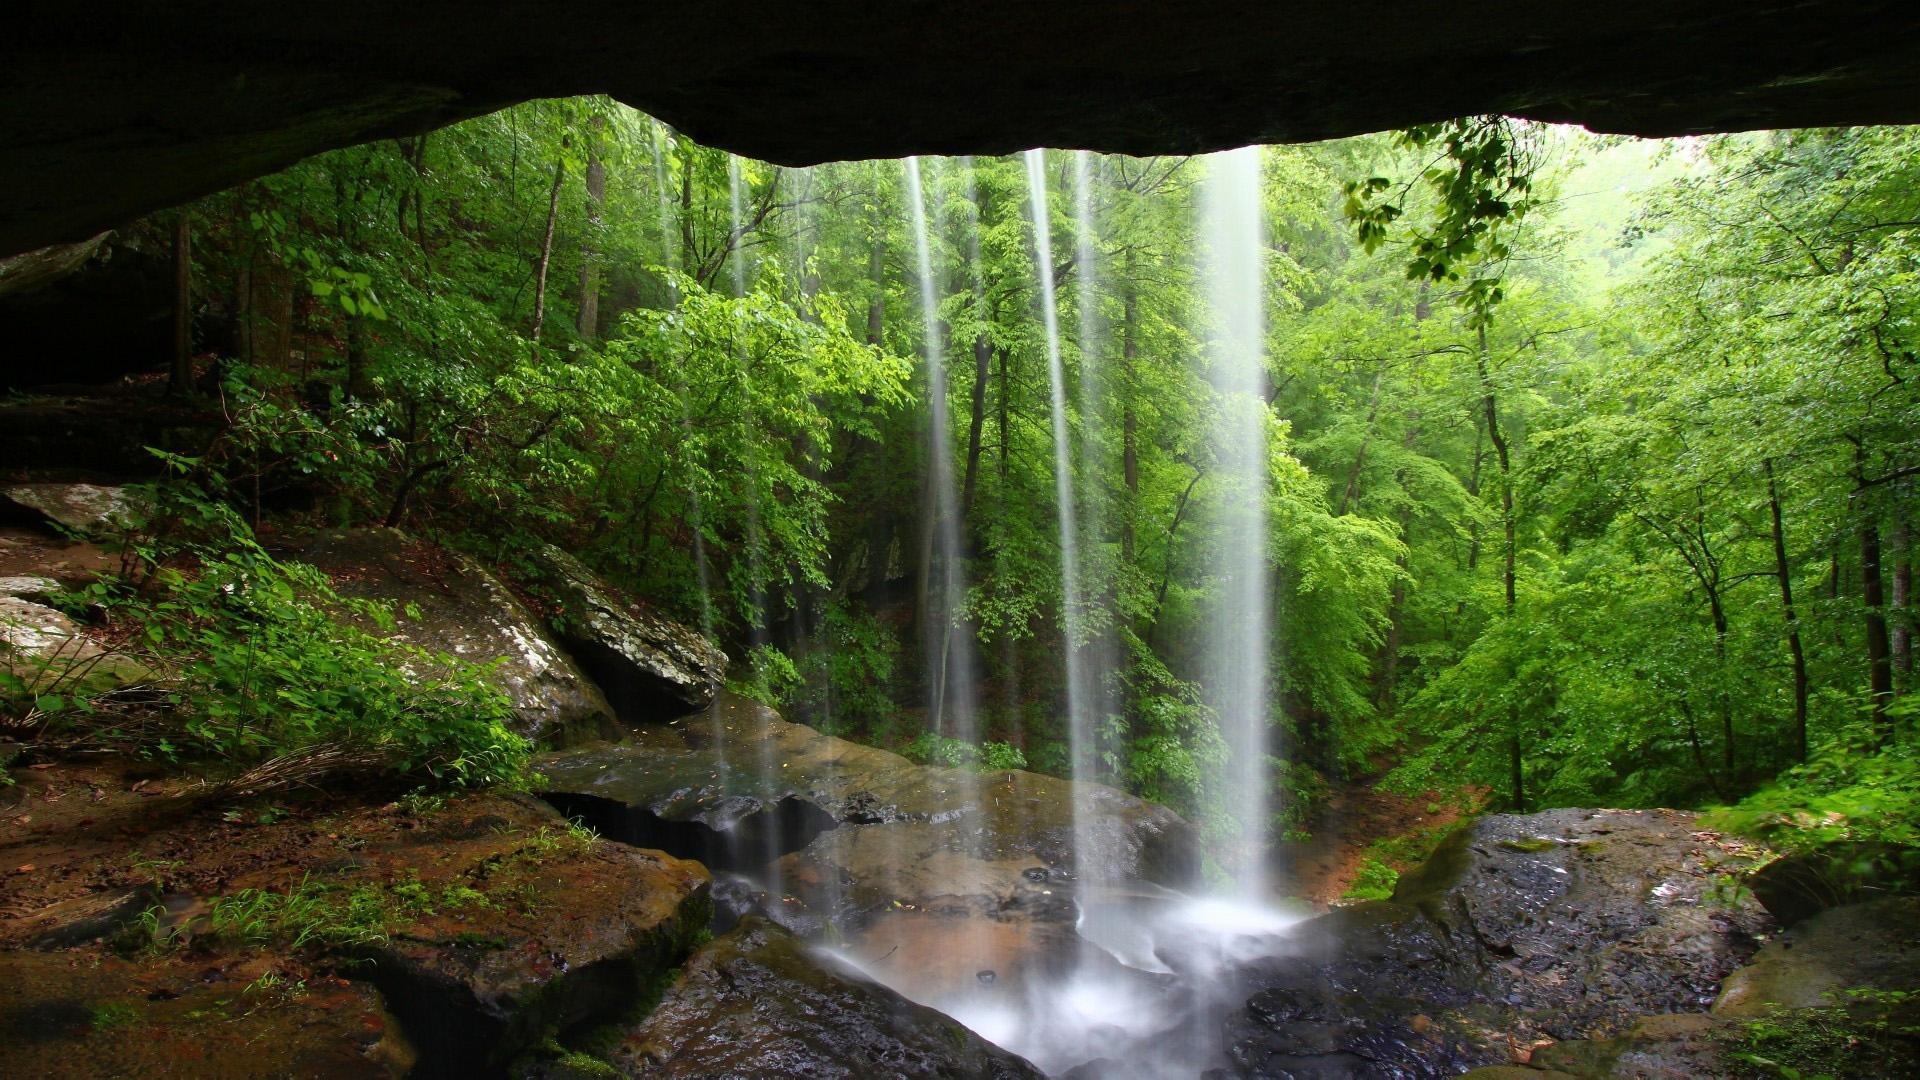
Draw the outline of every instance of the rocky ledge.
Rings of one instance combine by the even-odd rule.
[[[320,798],[267,804],[216,804],[190,783],[115,767],[56,766],[23,772],[0,821],[0,1076],[186,1075],[219,1077],[316,1076],[501,1076],[549,1039],[617,1020],[667,978],[705,933],[711,913],[707,872],[695,863],[595,839],[527,796],[472,794],[380,805]]]

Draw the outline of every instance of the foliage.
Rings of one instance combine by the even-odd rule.
[[[1398,872],[1377,859],[1369,857],[1362,862],[1351,885],[1343,895],[1348,898],[1362,900],[1384,900],[1391,897],[1400,877]]]
[[[1920,846],[1920,755],[1910,742],[1879,750],[1869,724],[1856,721],[1823,743],[1809,762],[1786,769],[1775,780],[1733,805],[1717,811],[1706,819],[1711,825],[1756,836],[1775,847],[1811,848],[1837,840],[1877,841]]]
[[[373,631],[392,629],[394,614],[382,605],[342,598],[316,569],[269,556],[235,514],[185,480],[152,489],[152,533],[136,537],[129,550],[131,577],[103,580],[65,599],[70,606],[100,606],[110,623],[136,628],[151,666],[167,674],[159,684],[170,708],[166,724],[142,723],[143,712],[123,716],[97,697],[88,706],[84,723],[132,737],[146,753],[189,753],[251,761],[326,743],[374,752],[393,770],[459,786],[517,780],[530,752],[525,740],[508,730],[509,704],[478,667],[383,640]]]
[[[730,158],[602,98],[532,103],[423,136],[338,150],[194,207],[198,325],[227,424],[194,473],[209,495],[267,527],[382,522],[427,530],[512,566],[551,542],[717,639],[740,661],[730,684],[826,729],[906,747],[921,760],[1067,771],[1067,656],[1095,670],[1092,761],[1097,777],[1224,827],[1220,722],[1203,703],[1223,509],[1245,496],[1222,474],[1210,434],[1223,406],[1203,363],[1209,304],[1195,256],[1201,162],[1048,152],[1040,160],[1061,318],[1068,472],[1086,595],[1070,619],[1062,579],[1053,413],[1027,169],[1013,157],[921,161],[936,340],[928,341],[901,163],[843,161],[800,171]],[[1920,256],[1920,143],[1901,128],[1752,134],[1659,147],[1480,116],[1367,139],[1261,151],[1268,424],[1267,517],[1275,832],[1297,831],[1326,787],[1377,774],[1407,792],[1474,784],[1516,805],[1729,803],[1757,817],[1899,821],[1908,804],[1913,487],[1920,470],[1916,264]],[[164,556],[134,568],[127,617],[157,617],[211,703],[193,747],[255,753],[331,724],[416,761],[485,755],[477,726],[438,751],[418,743],[428,715],[456,716],[463,674],[424,702],[379,677],[281,686],[246,659],[264,647],[353,673],[371,659],[366,639],[316,644],[322,582],[218,539],[171,567]],[[980,745],[952,740],[935,693],[973,686]],[[958,567],[943,567],[932,538],[947,524],[959,535]],[[931,582],[952,568],[966,587],[953,611]],[[202,640],[236,607],[249,634]],[[941,354],[945,385],[903,358]],[[950,512],[927,483],[938,472],[955,480]],[[597,196],[579,181],[592,161],[608,182]],[[932,461],[938,415],[952,459]]]

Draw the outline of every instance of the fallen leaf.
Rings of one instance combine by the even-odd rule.
[[[28,825],[32,820],[31,815],[20,815],[13,819],[13,825],[24,827]]]
[[[40,763],[27,766],[29,769],[39,771],[49,770],[55,767],[53,763]]]
[[[16,868],[16,873],[30,873],[37,870],[36,865],[31,863],[21,865]]]

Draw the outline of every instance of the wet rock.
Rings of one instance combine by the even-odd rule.
[[[1813,1008],[1837,1004],[1847,989],[1911,991],[1920,986],[1920,897],[1901,897],[1831,908],[1786,930],[1762,948],[1752,964],[1730,975],[1712,1009],[1716,1016],[1751,1019],[1778,1009]]]
[[[928,876],[905,859],[887,859],[874,841],[835,839],[850,826],[882,830],[908,851],[928,855],[943,852],[997,864],[988,874],[993,880],[1021,880],[1025,872],[1052,868],[1091,880],[1185,884],[1197,874],[1199,844],[1189,825],[1169,810],[1109,788],[1087,784],[1082,792],[1099,824],[1090,849],[1075,856],[1072,825],[1075,784],[1020,770],[976,772],[917,765],[894,753],[821,734],[736,695],[722,694],[710,716],[686,718],[667,728],[637,733],[626,743],[548,755],[536,765],[551,781],[543,794],[569,814],[584,813],[597,828],[606,819],[609,835],[625,838],[624,828],[697,824],[738,854],[716,856],[725,864],[755,869],[792,852],[821,845],[821,856],[798,859],[829,878],[835,866],[900,900],[917,894],[914,879]],[[656,833],[651,839],[674,851],[674,837]],[[645,820],[620,823],[619,814],[637,810]],[[889,886],[888,875],[908,875]]]
[[[187,965],[170,958],[130,961],[111,956],[79,958],[67,953],[0,953],[0,1076],[62,1078],[189,1076],[211,1080],[249,1080],[296,1076],[340,1080],[407,1076],[416,1054],[372,987],[330,978],[310,982],[295,991],[265,989],[259,980],[273,971],[266,958]]]
[[[837,961],[812,950],[784,930],[755,917],[694,955],[663,1001],[641,1025],[621,1033],[608,1059],[625,1074],[644,1077],[738,1077],[803,1076],[828,1080],[899,1076],[938,1080],[1039,1078],[1042,1074],[1025,1061],[988,1043],[946,1015],[913,1003]]]
[[[1433,1075],[1508,1062],[1512,1043],[1604,1037],[1630,1029],[1644,1013],[1703,1011],[1713,1000],[1723,979],[1753,954],[1767,917],[1751,900],[1718,907],[1705,895],[1719,870],[1743,863],[1742,847],[1698,828],[1692,815],[1665,811],[1557,810],[1531,816],[1485,816],[1447,839],[1424,867],[1404,877],[1391,900],[1341,909],[1297,928],[1284,954],[1248,970],[1249,1004],[1228,1023],[1234,1076],[1258,1076],[1347,1055],[1355,1076]],[[1310,1002],[1340,1019],[1332,1028],[1302,1023],[1272,1006],[1276,1001]]]
[[[615,1018],[686,953],[711,919],[707,874],[700,866],[664,855],[601,843],[587,851],[542,863],[537,890],[519,908],[502,898],[486,909],[429,913],[382,944],[361,951],[373,964],[371,975],[423,1052],[423,1075],[453,1078],[501,1073],[513,1058],[540,1041],[544,1033],[586,1028]],[[486,867],[475,865],[466,876],[484,880]]]
[[[620,600],[610,587],[575,558],[550,545],[540,553],[548,584],[555,590],[561,606],[553,628],[577,660],[599,684],[622,720],[639,723],[658,722],[708,707],[725,676],[726,656],[699,632]]]
[[[61,611],[11,595],[0,594],[0,668],[24,680],[35,692],[70,697],[90,697],[144,685],[158,678],[155,672],[132,655],[106,648],[85,634],[79,625]]]
[[[0,487],[0,494],[18,506],[37,513],[61,526],[81,534],[106,535],[124,527],[138,516],[139,508],[136,500],[125,488],[84,483],[30,483]]]
[[[511,698],[517,731],[542,744],[558,745],[611,733],[613,726],[612,711],[600,691],[559,647],[540,624],[499,580],[467,556],[419,541],[391,528],[324,532],[296,556],[326,572],[338,592],[348,598],[376,600],[394,604],[398,618],[393,637],[407,644],[481,665],[493,664],[489,678]]]
[[[1745,879],[1758,900],[1782,926],[1791,926],[1830,908],[1898,895],[1920,895],[1920,848],[1880,842],[1839,841],[1810,850],[1785,855],[1759,868]]]

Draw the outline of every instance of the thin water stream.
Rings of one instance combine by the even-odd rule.
[[[1079,154],[1072,161],[1079,383],[1071,388],[1061,336],[1046,151],[1025,154],[1037,289],[1045,335],[1058,533],[1072,795],[1072,838],[1070,918],[1056,922],[997,909],[965,879],[989,866],[991,799],[979,773],[961,769],[943,780],[961,808],[926,824],[960,823],[935,862],[958,855],[940,910],[884,912],[890,937],[862,931],[867,941],[905,942],[916,955],[938,958],[937,971],[887,961],[888,952],[821,943],[829,952],[1057,1075],[1114,1080],[1191,1079],[1222,1063],[1221,1021],[1236,1004],[1237,968],[1279,949],[1297,917],[1271,907],[1260,858],[1267,818],[1270,585],[1266,570],[1266,431],[1260,159],[1257,149],[1213,155],[1203,190],[1200,266],[1212,322],[1205,335],[1204,367],[1216,393],[1215,456],[1220,474],[1213,520],[1219,600],[1207,613],[1209,667],[1200,678],[1228,751],[1210,782],[1214,812],[1233,819],[1237,838],[1227,860],[1233,883],[1201,898],[1103,874],[1118,864],[1099,849],[1118,833],[1096,810],[1096,726],[1110,706],[1101,696],[1114,660],[1100,649],[1101,632],[1085,573],[1102,539],[1098,498],[1075,485],[1101,475],[1101,331],[1098,292],[1099,226],[1092,159]],[[928,415],[926,627],[929,717],[934,731],[978,744],[977,685],[960,651],[971,636],[960,620],[966,585],[961,510],[955,484],[946,343],[935,257],[940,227],[927,198],[940,178],[926,161],[904,161],[906,211],[912,237]],[[735,238],[743,232],[743,176],[736,160],[728,171]],[[778,766],[764,737],[756,765],[762,786],[776,785]],[[771,856],[759,882],[778,906],[781,886]],[[746,294],[746,257],[736,250],[732,267],[735,293]],[[1028,954],[1006,978],[999,974],[1010,950]],[[758,557],[757,521],[748,513],[750,559]],[[976,289],[979,258],[976,236],[967,251]],[[753,642],[763,641],[764,609],[754,614]],[[1079,438],[1076,442],[1070,389],[1077,389]],[[894,827],[878,840],[895,846],[905,830]],[[890,845],[887,865],[898,867],[905,851]],[[961,177],[978,214],[970,172]],[[663,202],[662,238],[671,234]]]
[[[1214,666],[1204,681],[1205,698],[1219,718],[1227,753],[1216,798],[1238,821],[1234,873],[1238,895],[1254,901],[1266,898],[1269,880],[1262,856],[1269,816],[1268,779],[1271,586],[1267,570],[1268,419],[1264,303],[1265,259],[1260,198],[1261,158],[1257,146],[1211,154],[1202,190],[1202,234],[1206,293],[1213,320],[1205,356],[1218,407],[1213,446],[1221,477],[1221,496],[1217,510],[1213,600],[1207,613],[1208,647]]]

